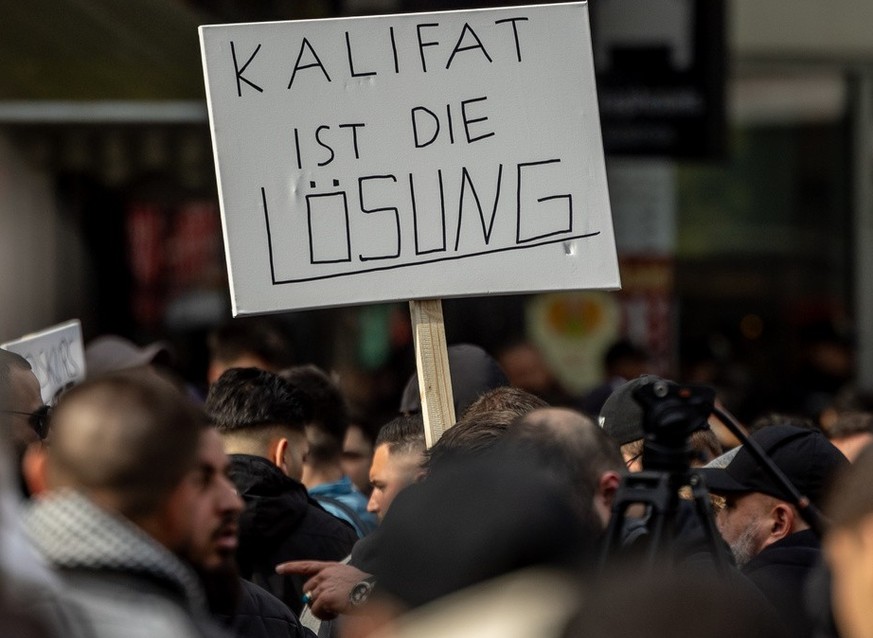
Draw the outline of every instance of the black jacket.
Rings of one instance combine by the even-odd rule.
[[[298,617],[282,601],[254,583],[241,579],[241,590],[235,613],[231,616],[218,616],[224,625],[240,638],[315,638],[315,634],[300,624]]]
[[[309,495],[301,483],[285,475],[273,464],[261,457],[231,454],[231,477],[247,506],[240,519],[239,547],[237,557],[241,576],[266,589],[284,602],[298,615],[302,608],[302,585],[306,578],[298,576],[280,576],[275,573],[275,565],[292,560],[314,560],[339,561],[348,555],[358,536],[351,526],[323,510]]]
[[[808,615],[805,588],[808,579],[821,557],[820,541],[812,530],[804,530],[790,535],[764,549],[742,568],[743,573],[761,590],[796,637],[801,638],[811,635],[814,622]]]

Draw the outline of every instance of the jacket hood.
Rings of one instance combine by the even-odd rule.
[[[247,506],[240,518],[240,537],[270,538],[286,536],[298,526],[305,515],[309,506],[318,504],[308,496],[305,485],[283,474],[279,468],[265,459],[254,455],[234,454],[229,456],[231,461],[230,476]]]

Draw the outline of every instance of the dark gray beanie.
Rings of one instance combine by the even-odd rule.
[[[448,345],[447,352],[456,417],[460,419],[467,407],[483,394],[495,388],[509,385],[508,379],[497,361],[480,346],[466,343]],[[416,413],[421,411],[421,402],[417,371],[409,377],[402,395],[399,409],[401,413]]]

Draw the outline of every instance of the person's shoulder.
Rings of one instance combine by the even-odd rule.
[[[240,579],[242,590],[237,610],[232,623],[232,627],[236,635],[251,638],[314,638],[314,634],[301,624],[296,614],[280,599],[265,589],[245,579]]]
[[[245,579],[240,579],[241,587],[241,593],[236,613],[235,619],[242,619],[246,617],[254,617],[271,621],[277,621],[296,628],[300,627],[299,617],[279,598],[259,585]],[[247,632],[240,635],[249,635]]]
[[[375,515],[367,510],[368,499],[356,490],[352,492],[340,494],[318,494],[310,492],[321,507],[334,516],[351,525],[358,537],[364,537],[378,527],[378,520]]]
[[[812,569],[822,557],[821,542],[812,530],[804,530],[789,535],[783,539],[764,548],[744,566],[743,571],[748,575],[754,578],[756,574],[776,570],[784,571],[791,570],[803,574]]]
[[[343,542],[348,542],[348,550],[355,543],[358,537],[353,527],[348,523],[340,519],[327,511],[317,502],[309,502],[306,508],[306,515],[301,523],[301,531],[327,538],[333,538]]]
[[[230,475],[241,494],[264,495],[275,495],[294,490],[296,481],[286,476],[277,466],[261,456],[246,454],[230,454],[229,458],[230,462]]]
[[[6,606],[25,616],[38,619],[41,625],[45,626],[51,635],[62,635],[66,638],[91,637],[84,612],[71,594],[61,585],[61,581],[51,587],[29,581],[14,580],[8,583]]]
[[[282,545],[285,554],[315,560],[338,560],[349,554],[354,543],[358,540],[358,536],[352,525],[327,512],[317,503],[311,501],[304,505],[301,516],[291,535],[287,536]]]
[[[357,503],[363,500],[366,504],[367,498],[355,486],[346,474],[343,477],[335,481],[319,484],[308,489],[309,493],[316,498],[327,497],[340,500],[349,503]]]
[[[120,627],[124,627],[125,636],[133,638],[149,638],[153,636],[176,636],[184,638],[201,636],[193,616],[177,598],[134,578],[101,578],[83,574],[78,577],[66,578],[68,595],[77,607],[78,615],[85,621],[95,638],[114,635]]]

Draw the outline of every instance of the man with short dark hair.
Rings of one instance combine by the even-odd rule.
[[[811,635],[811,622],[804,613],[804,589],[808,577],[821,556],[821,540],[802,516],[789,493],[769,475],[744,445],[724,468],[704,468],[699,470],[711,492],[724,497],[726,505],[717,513],[716,522],[720,533],[730,547],[741,570],[761,590],[796,636]],[[757,431],[749,438],[758,444],[801,494],[809,498],[814,505],[820,505],[834,475],[849,463],[844,455],[835,448],[820,431],[788,425],[771,425]]]
[[[367,508],[382,520],[396,496],[404,489],[418,480],[423,475],[422,462],[426,446],[422,414],[399,415],[381,427],[376,440],[376,449],[370,475],[373,488]],[[373,551],[378,535],[378,531],[356,543],[351,555],[343,562],[305,561],[289,562],[276,567],[280,573],[304,574],[310,577],[304,584],[310,610],[318,619],[331,620],[338,614],[346,613],[355,609],[350,597],[356,588],[369,593],[375,580],[371,573],[371,568],[374,558]],[[357,596],[356,605],[362,604],[362,596]],[[334,630],[324,625],[325,632]],[[305,613],[301,618],[307,622]]]
[[[309,450],[303,465],[303,482],[310,494],[324,509],[353,526],[358,536],[363,537],[376,528],[378,521],[367,509],[367,498],[357,490],[349,477],[344,474],[341,461],[343,443],[348,427],[348,413],[343,395],[338,383],[331,378],[326,372],[314,365],[301,365],[282,370],[279,374],[307,396],[312,406],[312,414],[305,427]]]
[[[421,477],[423,457],[426,449],[423,421],[421,415],[402,415],[390,421],[381,428],[376,438],[373,462],[371,466],[370,477],[372,488],[368,509],[382,520],[396,495]]]
[[[425,472],[429,475],[443,466],[450,466],[454,459],[480,456],[490,451],[504,436],[509,427],[519,416],[517,410],[507,409],[494,409],[468,414],[445,431],[439,439],[426,451],[423,466]]]
[[[494,388],[482,394],[468,406],[462,415],[460,415],[461,419],[469,419],[488,412],[496,411],[515,412],[519,417],[533,410],[550,406],[548,402],[536,395],[517,387],[507,385]]]
[[[205,508],[201,495],[209,480],[197,458],[206,422],[201,412],[169,382],[151,371],[113,372],[74,387],[63,394],[53,414],[45,465],[39,466],[50,492],[36,500],[28,516],[28,530],[38,549],[59,572],[71,599],[76,603],[91,632],[99,638],[171,636],[190,637],[226,635],[207,615],[203,590],[195,573],[180,557],[198,557],[209,564],[223,552],[233,552],[236,545],[234,530],[225,526],[217,508]],[[236,498],[228,489],[225,498]]]
[[[425,473],[430,474],[433,470],[458,457],[470,457],[484,454],[501,441],[510,426],[520,417],[536,409],[548,407],[548,403],[536,395],[512,386],[502,385],[485,391],[465,409],[460,419],[445,431],[442,435],[424,454],[425,459],[422,466]]]
[[[310,412],[306,397],[279,375],[256,368],[233,368],[228,370],[211,386],[205,402],[205,408],[221,434],[231,461],[231,475],[247,506],[240,520],[240,544],[237,556],[242,576],[260,585],[281,599],[297,614],[302,610],[302,578],[277,575],[276,564],[291,560],[339,560],[348,554],[357,537],[352,527],[325,511],[309,495],[300,480],[308,445],[304,428]]]

